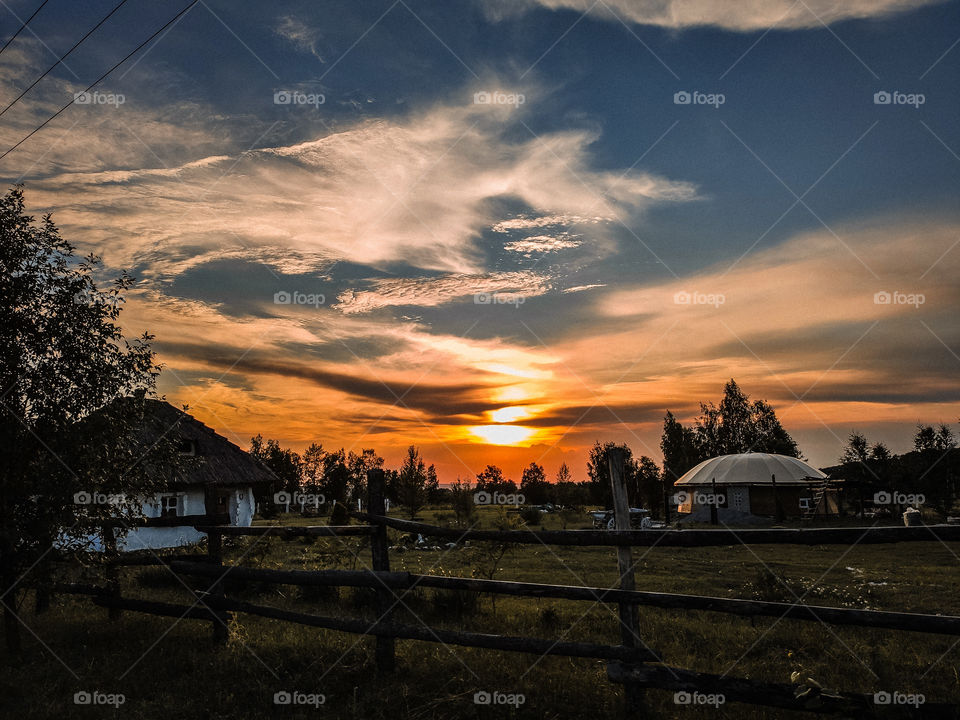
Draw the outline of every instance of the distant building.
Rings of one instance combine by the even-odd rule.
[[[748,515],[793,518],[838,514],[836,492],[830,488],[825,474],[797,458],[769,453],[743,453],[720,456],[704,461],[684,474],[675,484],[674,489],[679,513],[691,513],[691,520],[710,520],[710,506],[716,503],[719,521],[734,520]]]

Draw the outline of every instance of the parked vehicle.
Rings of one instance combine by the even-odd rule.
[[[651,518],[649,510],[641,508],[630,508],[630,524],[632,529],[651,529],[658,525],[662,527],[662,523],[654,523]],[[596,529],[604,529],[615,530],[615,519],[613,510],[605,510],[603,511],[596,511],[589,513],[593,519],[593,527]]]

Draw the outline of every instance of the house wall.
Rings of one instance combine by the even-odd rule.
[[[808,488],[801,486],[780,486],[776,488],[764,486],[750,487],[750,502],[753,513],[757,515],[776,516],[776,500],[778,499],[785,517],[800,517],[802,513],[800,506],[800,498],[812,498],[812,493]],[[776,499],[775,497],[774,490],[776,490]]]

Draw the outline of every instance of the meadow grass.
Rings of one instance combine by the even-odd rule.
[[[242,615],[235,617],[227,646],[214,645],[209,622],[160,618],[129,612],[113,623],[86,598],[58,596],[48,612],[38,616],[24,607],[26,652],[0,678],[4,717],[225,718],[229,717],[354,718],[530,718],[619,717],[623,706],[623,687],[608,682],[603,661],[527,655],[398,640],[396,673],[379,678],[374,667],[373,639]],[[785,683],[796,669],[825,686],[850,691],[923,693],[929,702],[960,699],[960,648],[953,637],[824,625],[820,623],[640,608],[641,638],[672,666]],[[930,542],[867,546],[777,546],[635,549],[638,589],[745,598],[794,601],[794,592],[810,604],[959,615],[960,543]],[[488,596],[417,588],[401,595],[394,617],[401,622],[475,631],[616,644],[621,639],[615,606],[587,602]],[[610,588],[617,580],[615,549],[524,545],[509,550],[496,565],[495,578]],[[280,540],[244,538],[227,542],[226,560],[252,567],[293,569],[364,568],[371,562],[366,538]],[[264,585],[227,588],[230,595],[254,602],[321,614],[375,619],[374,598],[370,589],[344,588],[333,590]],[[440,542],[441,550],[392,551],[391,569],[466,577],[488,574],[493,554],[479,542],[450,549]],[[790,717],[789,712],[732,704],[715,709],[677,706],[670,691],[646,691],[644,715],[663,718],[714,715],[749,718]],[[121,579],[125,595],[190,604],[185,587],[164,568],[124,568]],[[121,709],[73,705],[73,694],[81,690],[124,694]],[[275,706],[274,694],[284,690],[325,695],[321,707]],[[518,707],[474,705],[474,692],[522,693],[526,701]],[[452,512],[428,508],[419,514],[426,523],[453,524]],[[270,523],[315,525],[320,521],[288,516]],[[495,520],[492,510],[482,510],[478,527],[490,527]],[[560,518],[546,514],[542,521],[547,530],[560,528]],[[392,542],[402,543],[401,533],[390,532]],[[567,527],[589,526],[585,519]]]

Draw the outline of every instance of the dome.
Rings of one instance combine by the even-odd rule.
[[[702,462],[690,470],[677,480],[675,485],[701,485],[710,486],[715,479],[717,485],[772,485],[772,476],[775,476],[777,485],[806,485],[812,480],[821,480],[826,477],[823,473],[797,458],[777,454],[763,453],[743,453],[718,456]]]

